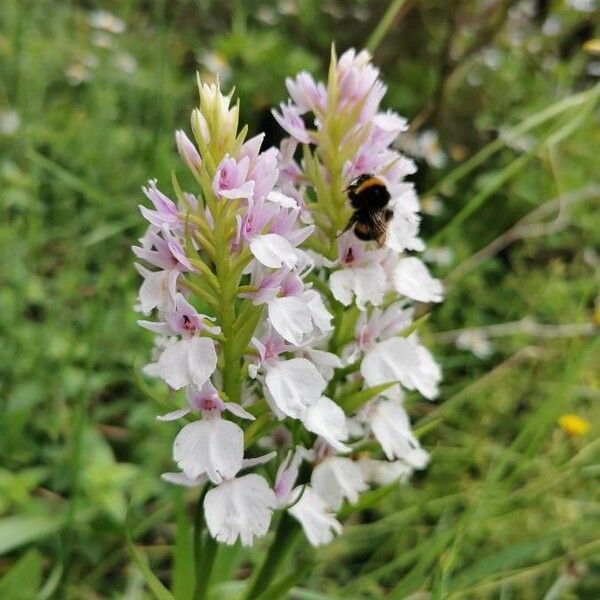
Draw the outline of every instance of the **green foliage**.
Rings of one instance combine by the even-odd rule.
[[[600,37],[597,17],[561,2],[328,1],[216,3],[211,0],[103,3],[128,25],[123,34],[93,30],[88,20],[93,3],[3,0],[0,17],[0,245],[0,376],[3,406],[0,419],[0,598],[171,598],[190,598],[194,584],[188,512],[195,497],[162,484],[157,474],[169,469],[173,427],[155,422],[155,415],[176,401],[138,374],[148,355],[152,336],[137,327],[134,310],[137,280],[130,248],[144,228],[136,205],[144,200],[138,188],[151,176],[168,185],[174,168],[184,190],[189,182],[178,164],[172,136],[175,127],[188,130],[188,112],[195,103],[194,71],[220,76],[224,89],[236,86],[251,134],[264,129],[271,144],[281,136],[268,109],[285,96],[283,78],[305,68],[324,76],[332,40],[340,51],[382,37],[374,55],[390,88],[384,104],[411,118],[420,131],[435,129],[447,163],[439,170],[420,158],[416,184],[424,199],[423,237],[436,248],[450,247],[450,260],[431,267],[447,284],[447,298],[418,328],[444,366],[444,391],[438,404],[410,398],[409,409],[422,443],[432,454],[431,466],[408,482],[366,493],[358,506],[344,507],[345,534],[318,551],[299,541],[275,578],[272,593],[297,599],[406,597],[441,598],[599,598],[598,489],[600,365],[597,333],[600,220],[597,158],[599,146],[597,60],[581,48],[586,38]],[[240,583],[260,561],[271,538],[251,549],[219,548],[212,576],[214,597],[239,598],[245,588]],[[491,334],[492,354],[480,358],[454,346],[457,329],[482,327]],[[570,438],[556,425],[558,416],[575,412],[593,425],[587,437]],[[359,406],[371,393],[348,389],[348,401]],[[515,321],[505,331],[485,327]],[[253,435],[261,435],[260,416]]]
[[[59,517],[48,515],[29,515],[27,516],[15,516],[5,517],[0,520],[0,553],[4,554],[14,549],[50,535],[59,530],[63,524],[63,520]]]
[[[14,600],[28,600],[37,596],[39,592],[42,578],[43,560],[38,550],[32,549],[22,556],[6,573],[0,580],[0,595],[5,598],[10,598]]]

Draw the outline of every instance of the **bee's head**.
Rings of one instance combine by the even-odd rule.
[[[350,182],[345,190],[346,192],[355,190],[359,186],[364,182],[374,177],[373,173],[365,173],[358,176]]]

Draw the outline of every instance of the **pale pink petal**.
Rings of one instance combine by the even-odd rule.
[[[334,515],[330,511],[326,502],[322,499],[314,489],[309,486],[298,486],[292,493],[292,499],[299,497],[299,499],[288,511],[301,525],[311,545],[317,546],[329,543],[333,538],[335,534],[340,534],[342,530],[341,524],[336,520]]]
[[[308,347],[304,351],[305,356],[315,365],[324,378],[328,381],[333,377],[334,370],[343,366],[342,362],[338,356],[332,353]]]
[[[146,329],[160,335],[172,335],[172,331],[170,327],[166,323],[162,322],[149,321],[145,320],[138,320],[137,324]]]
[[[361,364],[361,372],[368,386],[371,387],[386,383],[398,381],[407,389],[416,389],[430,400],[438,395],[438,384],[441,378],[441,372],[430,353],[416,342],[414,338],[407,338],[394,337],[379,343],[369,350]],[[382,393],[388,396],[388,389]]]
[[[233,414],[239,418],[251,420],[255,420],[255,418],[252,414],[247,411],[239,404],[235,402],[225,402],[224,404],[226,409]]]
[[[411,430],[408,415],[400,403],[389,400],[382,400],[376,404],[370,419],[370,426],[375,437],[381,445],[388,460],[401,459],[416,468],[423,468],[423,452],[418,441]],[[415,454],[413,451],[420,451]]]
[[[348,438],[348,433],[346,427],[346,417],[342,408],[330,399],[322,395],[318,401],[307,408],[306,415],[303,422],[306,429],[322,437],[336,450],[340,452],[347,452],[352,449],[342,442]]]
[[[329,281],[329,285],[334,298],[345,306],[349,306],[352,303],[353,297],[354,276],[350,269],[346,270],[342,269],[331,274]]]
[[[171,421],[176,420],[185,416],[191,412],[191,410],[188,406],[165,414],[157,416],[156,419],[160,421]]]
[[[266,196],[266,200],[275,203],[284,208],[289,208],[294,209],[299,208],[298,202],[293,198],[282,193],[277,191],[272,191]]]
[[[186,134],[181,129],[176,132],[176,142],[179,154],[182,159],[192,169],[199,169],[201,164],[201,158],[196,148]]]
[[[354,296],[356,296],[356,305],[361,310],[365,310],[367,301],[377,307],[383,300],[387,285],[385,272],[381,266],[377,265],[372,266],[343,269],[338,270],[331,275],[329,282],[332,293],[337,300],[346,306],[350,305]]]
[[[280,505],[287,503],[298,476],[299,469],[303,456],[300,452],[293,452],[290,450],[287,455],[278,468],[275,480],[274,492]]]
[[[157,308],[164,310],[172,309],[176,293],[176,285],[179,271],[173,269],[157,271],[153,272],[138,264],[136,264],[137,271],[145,278],[139,290],[139,300],[141,309],[144,314],[149,314],[153,308]]]
[[[294,358],[286,361],[274,361],[267,364],[265,382],[275,404],[285,415],[295,418],[301,418],[305,415],[306,407],[318,400],[325,386],[326,382],[312,363],[305,358]]]
[[[368,351],[361,364],[361,372],[368,387],[372,387],[388,383],[399,382],[408,389],[414,389],[413,380],[410,373],[415,371],[420,367],[416,351],[405,338],[391,338],[375,345]],[[382,393],[387,394],[387,390]]]
[[[333,327],[331,323],[333,316],[327,309],[320,294],[313,290],[308,290],[302,294],[302,298],[305,302],[310,312],[311,317],[316,327],[323,333],[331,331]]]
[[[403,483],[409,479],[413,472],[413,468],[408,464],[401,460],[392,461],[369,459],[371,458],[365,458],[357,461],[357,464],[361,470],[366,481],[375,486],[384,486],[396,481]]]
[[[386,246],[398,252],[406,250],[422,251],[426,248],[423,242],[418,236],[420,221],[420,217],[415,213],[408,212],[402,207],[400,202],[396,202],[392,208],[394,215],[388,227],[388,231],[385,242]]]
[[[266,535],[270,524],[272,513],[277,504],[275,495],[264,478],[256,474],[250,474],[242,477],[224,481],[218,486],[210,490],[206,495],[204,502],[204,511],[207,524],[210,533],[217,541],[230,545],[234,544],[239,537],[243,546],[251,546],[255,537]]]
[[[297,346],[301,345],[306,335],[313,331],[312,322],[309,308],[301,298],[295,297],[284,297],[282,298],[276,298],[268,303],[268,314],[269,320],[275,330],[287,341]]]
[[[289,268],[293,268],[298,263],[298,253],[288,240],[278,234],[270,233],[272,234],[257,235],[252,238],[249,245],[252,253],[261,264],[270,268],[279,268],[283,265]]]
[[[290,103],[286,105],[282,103],[280,105],[281,114],[273,109],[272,112],[273,116],[282,128],[299,142],[307,144],[310,143],[310,138],[303,120],[300,115],[300,112],[296,106]]]
[[[378,113],[373,119],[373,124],[377,127],[387,132],[392,132],[397,134],[408,129],[408,123],[407,119],[392,111]]]
[[[424,346],[418,343],[418,337],[413,333],[408,339],[416,345],[418,354],[420,361],[420,366],[419,377],[415,381],[415,385],[420,392],[428,399],[433,399],[437,397],[439,393],[438,386],[442,378],[442,373],[440,368],[430,351]]]
[[[188,478],[183,472],[167,472],[161,474],[161,478],[165,481],[173,484],[191,488],[199,486],[205,484],[208,480],[207,476],[202,475],[195,479]]]
[[[242,467],[243,453],[243,430],[232,422],[218,418],[208,420],[204,419],[187,424],[176,437],[173,448],[173,457],[180,469],[190,478],[194,479],[205,473],[211,481],[218,484],[224,479],[232,479]]]
[[[158,361],[160,377],[175,390],[188,385],[194,385],[200,389],[215,370],[217,361],[214,343],[211,339],[196,336],[188,339],[183,339],[167,347],[161,355]]]
[[[266,134],[262,133],[251,138],[244,143],[241,148],[239,154],[239,158],[248,157],[252,164],[257,158],[259,154],[261,145]]]
[[[318,464],[312,472],[311,485],[319,495],[333,511],[339,510],[345,498],[351,503],[355,503],[359,497],[359,493],[367,489],[367,485],[359,467],[351,459],[342,457],[330,457]]]
[[[253,195],[255,185],[254,181],[249,181],[244,183],[238,187],[230,189],[223,189],[219,191],[219,195],[226,198],[231,199],[246,198],[251,198]]]
[[[422,302],[441,302],[443,299],[443,286],[440,280],[432,277],[423,262],[414,257],[408,257],[399,260],[396,265],[394,272],[394,285],[396,290],[400,293],[412,299]]]
[[[273,451],[266,454],[257,457],[249,458],[244,458],[242,464],[242,469],[254,468],[254,467],[263,465],[269,462],[278,455],[276,451]]]

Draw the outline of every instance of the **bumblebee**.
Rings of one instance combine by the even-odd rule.
[[[342,233],[352,228],[355,235],[363,241],[376,241],[379,246],[383,246],[386,236],[388,223],[393,215],[393,211],[387,207],[390,200],[390,194],[384,182],[372,174],[359,175],[345,190],[354,212]]]

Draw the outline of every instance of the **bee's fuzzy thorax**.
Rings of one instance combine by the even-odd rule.
[[[390,199],[390,194],[384,181],[371,173],[365,173],[356,178],[348,187],[346,191],[351,205],[355,210],[344,231],[352,228],[356,237],[364,241],[376,241],[380,246],[384,242],[388,223],[391,217],[392,212],[386,208]]]
[[[367,179],[359,184],[357,188],[353,190],[356,195],[360,194],[369,188],[376,186],[379,186],[385,188],[385,183],[380,179],[374,176],[372,176]]]

